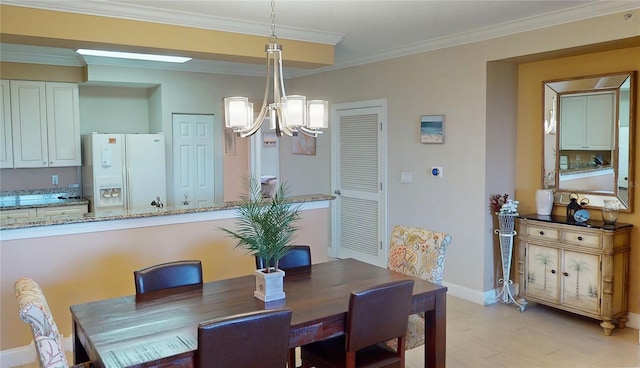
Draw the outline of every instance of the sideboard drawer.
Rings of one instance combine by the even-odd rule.
[[[574,243],[588,247],[592,248],[599,249],[602,243],[601,235],[587,234],[577,232],[565,231],[564,234],[564,240],[568,242]]]
[[[549,240],[559,240],[559,230],[554,228],[541,227],[531,226],[527,226],[527,236],[542,238]]]

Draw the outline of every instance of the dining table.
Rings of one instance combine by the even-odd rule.
[[[250,275],[208,282],[201,285],[173,288],[145,294],[125,296],[79,304],[71,306],[75,364],[90,360],[95,368],[154,367],[194,367],[197,348],[197,331],[199,323],[217,318],[273,308],[288,308],[292,310],[289,347],[293,348],[317,341],[344,334],[350,292],[395,280],[411,278],[414,282],[410,314],[425,313],[424,368],[445,367],[446,337],[446,287],[350,258],[314,264],[305,272],[287,274],[284,279],[285,298],[265,303],[254,297],[255,277]],[[289,367],[295,367],[295,357],[289,353]],[[256,331],[256,338],[269,338],[262,331]]]

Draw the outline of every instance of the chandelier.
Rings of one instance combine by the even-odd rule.
[[[267,54],[266,65],[266,80],[265,91],[261,109],[254,121],[254,110],[253,105],[247,97],[224,97],[225,117],[225,126],[232,129],[242,137],[251,136],[259,130],[265,119],[269,119],[270,127],[275,130],[277,136],[302,134],[315,137],[323,132],[319,129],[328,128],[328,102],[324,100],[311,100],[307,101],[305,96],[299,95],[286,95],[282,69],[282,46],[277,43],[277,37],[275,33],[275,1],[271,0],[271,34],[269,38],[269,43],[264,47]],[[270,87],[272,87],[272,95],[270,96]],[[268,98],[272,96],[272,103]]]

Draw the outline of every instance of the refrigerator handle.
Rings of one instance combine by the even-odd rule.
[[[130,200],[130,185],[131,181],[130,174],[130,169],[127,164],[127,167],[122,170],[125,171],[124,179],[125,181],[125,187],[126,193],[125,200],[125,210],[130,210],[131,205]]]

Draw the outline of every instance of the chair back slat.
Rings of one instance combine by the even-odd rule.
[[[149,292],[176,287],[202,284],[203,282],[201,261],[197,260],[185,260],[160,264],[148,267],[140,270],[134,271],[134,278],[136,294],[143,294]]]
[[[347,334],[346,351],[356,351],[368,346],[406,335],[407,323],[411,303],[414,281],[410,279],[405,279],[379,285],[359,291],[353,292],[350,297],[346,328]]]
[[[289,348],[289,337],[292,311],[288,309],[275,309],[237,315],[200,323],[198,330],[198,349],[196,359],[197,367],[201,368],[212,367],[220,368],[257,367],[284,368],[287,363]]]

